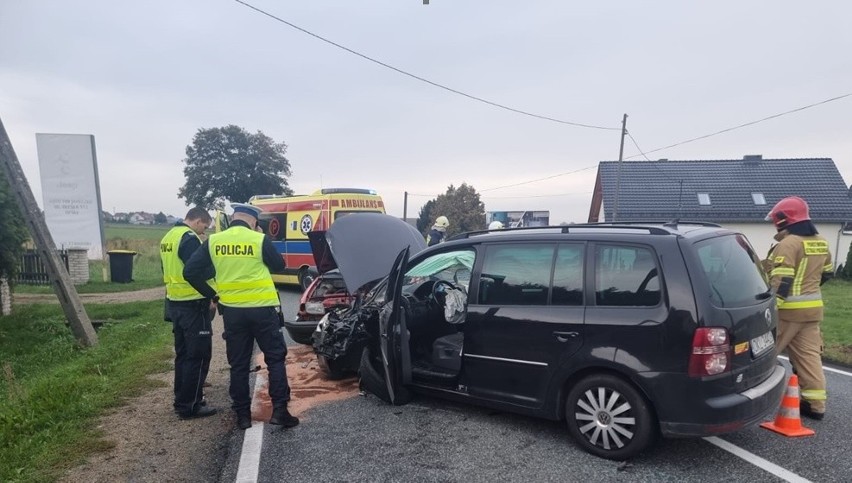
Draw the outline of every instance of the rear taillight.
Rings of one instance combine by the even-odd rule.
[[[726,329],[717,327],[703,327],[696,329],[693,339],[688,371],[689,377],[700,377],[717,375],[731,370],[731,349],[730,340]]]

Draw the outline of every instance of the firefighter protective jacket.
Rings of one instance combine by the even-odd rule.
[[[833,274],[833,266],[828,243],[821,235],[801,236],[781,231],[776,237],[779,241],[772,251],[769,259],[771,263],[770,282],[777,295],[779,314],[784,320],[791,322],[820,322],[823,318],[823,304],[820,287],[824,273]]]

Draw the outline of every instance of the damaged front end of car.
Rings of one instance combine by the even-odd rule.
[[[337,310],[330,311],[322,318],[312,336],[313,347],[321,369],[334,379],[345,377],[358,371],[361,353],[371,340],[375,341],[380,306],[366,305],[357,309]]]

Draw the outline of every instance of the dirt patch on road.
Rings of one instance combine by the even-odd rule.
[[[305,420],[309,409],[323,403],[340,400],[355,396],[359,393],[358,384],[358,379],[354,377],[342,380],[329,380],[320,369],[315,355],[311,347],[303,345],[288,347],[288,353],[286,357],[286,367],[288,379],[291,389],[291,400],[288,405],[290,413]],[[260,400],[254,402],[252,410],[252,419],[256,421],[267,421],[272,414],[272,405],[268,395],[268,382],[258,395]],[[258,354],[256,360],[257,365],[263,365],[263,354]]]

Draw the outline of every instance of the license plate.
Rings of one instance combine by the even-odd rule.
[[[752,355],[755,357],[774,347],[774,338],[771,331],[752,339],[750,343]]]

